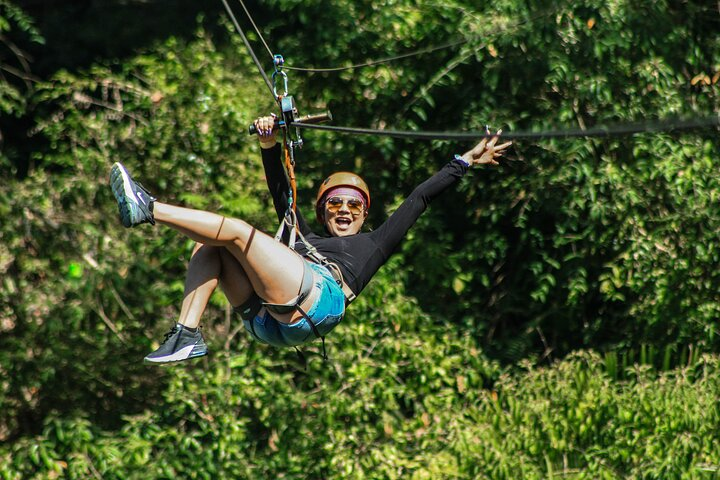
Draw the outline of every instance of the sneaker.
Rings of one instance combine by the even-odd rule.
[[[206,355],[208,353],[206,345],[199,328],[194,332],[190,331],[183,325],[178,323],[166,334],[162,344],[159,348],[145,357],[144,362],[147,364],[159,364],[177,362]]]
[[[118,203],[118,207],[121,221],[125,227],[133,227],[145,223],[155,224],[152,211],[153,207],[153,203],[156,199],[140,184],[134,181],[123,165],[116,161],[111,170],[110,177],[111,188]]]

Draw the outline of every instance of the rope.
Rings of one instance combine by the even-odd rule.
[[[407,58],[453,47],[467,43],[467,39],[455,41],[441,45],[422,49],[391,57],[382,58],[378,60],[372,60],[364,63],[341,67],[320,68],[308,67],[295,67],[284,65],[284,69],[288,70],[311,73],[334,72],[349,70],[391,62],[400,59]],[[268,53],[273,58],[274,54],[265,40],[248,9],[242,0],[238,0]],[[245,41],[245,37],[226,3],[226,7],[236,25],[236,27]],[[246,41],[246,46],[250,48]]]
[[[696,130],[720,126],[720,113],[714,116],[710,116],[689,120],[631,123],[612,126],[599,126],[587,129],[564,129],[560,130],[503,132],[500,137],[507,140],[520,139],[584,138],[597,137],[610,137],[651,133]],[[296,123],[292,123],[294,127],[359,135],[371,135],[424,140],[475,140],[479,138],[496,136],[494,134],[483,131],[471,132],[415,131],[388,130]]]
[[[287,137],[287,131],[283,128],[283,137],[285,156],[285,164],[286,170],[288,174],[288,179],[291,187],[292,203],[291,207],[294,213],[296,210],[296,200],[297,194],[296,179],[295,175],[293,162],[290,156],[290,147]]]
[[[231,19],[234,24],[255,64],[272,95],[274,100],[278,103],[278,100],[275,95],[272,83],[266,74],[262,67],[249,42],[232,11],[226,0],[222,0],[223,3]]]

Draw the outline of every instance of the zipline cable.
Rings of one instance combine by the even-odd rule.
[[[283,69],[309,73],[322,73],[346,71],[371,66],[388,63],[398,60],[408,58],[451,48],[468,43],[469,39],[462,39],[401,54],[369,61],[362,63],[347,66],[333,67],[296,67],[284,65]],[[560,8],[560,4],[554,8],[548,11],[533,16],[525,20],[517,22],[504,28],[498,30],[491,36],[496,36],[540,19],[555,14]],[[248,9],[242,0],[238,0],[258,36],[271,58],[273,58],[274,55]],[[233,17],[236,24],[236,28],[240,31],[239,26]],[[226,3],[226,9],[230,10]],[[241,33],[244,39],[244,34]]]
[[[531,131],[501,132],[500,138],[512,140],[533,139],[611,137],[650,133],[696,130],[720,126],[720,114],[688,120],[632,123],[605,127],[599,126],[586,129],[573,129],[551,130],[535,132]],[[475,140],[485,137],[494,137],[495,133],[488,133],[484,131],[470,132],[413,131],[377,129],[305,124],[300,122],[292,123],[293,127],[358,135],[369,135],[426,140]]]
[[[283,68],[287,70],[312,73],[335,72],[349,70],[391,62],[400,59],[407,58],[453,47],[467,43],[467,39],[450,42],[440,45],[409,52],[395,56],[373,60],[360,64],[356,64],[348,66],[323,68],[306,67],[295,67],[284,65]],[[274,57],[273,53],[256,24],[252,16],[242,0],[238,0],[261,41],[272,59]]]
[[[373,60],[363,63],[340,67],[317,68],[311,67],[299,67],[285,66],[286,69],[295,71],[313,73],[319,73],[336,72],[350,70],[387,63],[397,60],[407,58],[450,48],[468,43],[468,39],[463,39],[436,46],[418,50],[394,56]]]
[[[242,39],[247,49],[258,69],[261,75],[272,95],[277,104],[278,100],[274,92],[274,88],[272,83],[263,69],[248,40],[238,22],[226,0],[222,0],[223,3],[230,17]]]
[[[243,0],[238,0],[255,30],[259,38],[265,47],[267,51],[272,59],[274,55],[257,26]]]
[[[321,68],[317,67],[296,67],[285,65],[284,69],[302,72],[313,73],[320,73],[337,72],[356,69],[371,66],[387,63],[398,60],[421,55],[462,45],[469,43],[469,39],[462,39],[435,46],[433,46],[397,55],[369,61],[363,63],[346,66]],[[513,24],[497,30],[488,36],[492,38],[511,31],[524,25],[545,17],[553,15],[560,10],[561,5],[558,5],[554,8]],[[485,46],[486,42],[480,47]]]

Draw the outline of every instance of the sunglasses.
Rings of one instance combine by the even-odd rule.
[[[326,200],[326,206],[329,212],[335,213],[339,211],[343,205],[343,204],[347,204],[348,209],[351,213],[351,214],[356,216],[362,214],[364,210],[364,205],[362,201],[355,198],[351,198],[346,200],[340,197],[332,197]]]

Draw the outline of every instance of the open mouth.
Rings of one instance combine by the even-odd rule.
[[[348,226],[352,223],[351,219],[342,217],[339,217],[335,220],[338,225],[341,226],[347,227]]]

